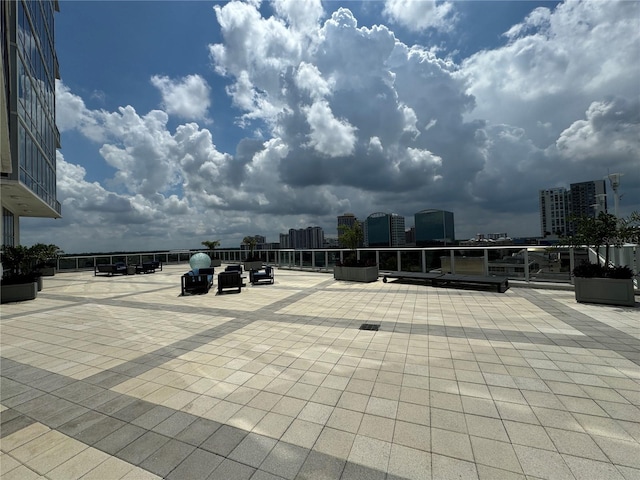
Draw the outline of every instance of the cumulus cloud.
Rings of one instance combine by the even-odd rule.
[[[183,119],[190,120],[206,120],[207,111],[210,105],[210,88],[204,78],[199,75],[190,75],[178,80],[173,80],[165,76],[154,75],[151,79],[151,83],[159,90],[162,96],[162,102],[164,110],[170,114],[174,114]]]
[[[432,28],[440,30],[450,30],[455,17],[453,7],[453,3],[448,1],[442,2],[438,2],[435,0],[385,0],[384,13],[391,21],[399,24],[413,31],[420,31],[428,28]]]
[[[276,242],[278,232],[317,223],[335,235],[335,216],[350,210],[362,218],[375,211],[391,211],[409,217],[426,207],[454,210],[461,235],[471,235],[491,225],[512,235],[537,233],[537,189],[601,178],[608,168],[629,172],[640,150],[640,104],[638,52],[640,41],[637,21],[640,5],[634,2],[573,2],[536,10],[506,32],[503,46],[479,52],[458,64],[427,45],[406,45],[387,26],[361,26],[352,11],[342,7],[326,14],[319,2],[280,1],[273,4],[273,14],[264,13],[265,3],[234,1],[214,6],[223,41],[208,47],[213,69],[227,83],[226,92],[237,111],[236,122],[248,132],[232,152],[219,151],[212,131],[190,120],[205,119],[210,93],[204,78],[193,75],[176,80],[156,76],[152,81],[163,94],[163,108],[140,113],[130,104],[111,111],[92,110],[64,84],[58,83],[57,112],[60,131],[77,130],[96,143],[102,160],[116,171],[112,178],[100,183],[86,182],[84,169],[60,158],[58,177],[65,221],[88,234],[118,218],[139,225],[137,240],[143,232],[179,246],[205,235],[223,239],[225,245],[235,245],[246,234],[259,233]],[[430,9],[432,20],[442,6],[440,18],[451,21],[452,8],[448,3],[410,2],[408,9]],[[625,176],[626,199],[640,199],[640,179]],[[401,2],[386,2],[385,8],[390,17]],[[188,122],[169,127],[171,114]],[[500,228],[496,218],[505,218],[514,229]],[[198,97],[207,107],[197,110]]]
[[[585,114],[585,119],[578,120],[562,132],[556,142],[559,155],[564,159],[583,168],[594,170],[605,164],[609,168],[616,170],[629,168],[628,161],[640,154],[640,97],[629,100],[617,97],[606,101],[594,102],[590,105]]]
[[[640,5],[636,2],[613,2],[581,1],[560,3],[553,11],[546,8],[537,8],[521,23],[511,28],[506,34],[507,44],[499,48],[480,52],[463,61],[461,73],[468,81],[468,92],[476,98],[476,109],[470,114],[497,124],[505,123],[525,128],[527,134],[541,146],[551,143],[558,134],[583,114],[591,103],[615,95],[631,99],[639,94],[640,64],[637,60],[640,53]]]

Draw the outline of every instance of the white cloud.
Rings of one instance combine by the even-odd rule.
[[[210,106],[210,88],[204,78],[199,75],[190,75],[178,80],[173,80],[165,76],[154,75],[151,79],[151,83],[159,90],[162,96],[163,107],[167,113],[174,114],[183,119],[192,120],[206,120],[208,109]]]
[[[508,44],[497,49],[481,51],[463,62],[461,73],[468,81],[468,92],[475,97],[477,106],[472,114],[474,118],[482,118],[497,124],[504,123],[521,126],[541,146],[552,142],[556,136],[582,114],[594,100],[599,101],[613,95],[632,98],[639,94],[640,62],[637,61],[640,50],[640,4],[633,2],[573,1],[559,4],[553,11],[543,8],[536,9],[520,24],[513,27],[507,32]]]
[[[438,2],[435,0],[385,0],[384,14],[393,22],[400,24],[413,31],[420,31],[429,28],[433,28],[446,31],[450,29],[455,18],[454,14],[453,3],[448,1],[442,2]]]
[[[593,170],[599,169],[604,165],[612,171],[629,168],[628,161],[633,158],[637,158],[636,171],[640,170],[640,104],[640,97],[630,101],[618,97],[607,101],[593,102],[586,112],[586,118],[575,122],[561,133],[556,143],[559,154],[568,161],[577,164],[582,168]]]
[[[277,232],[320,223],[332,234],[336,215],[352,211],[362,218],[374,211],[392,211],[408,216],[427,207],[453,210],[469,236],[488,227],[499,229],[493,218],[508,218],[510,235],[537,233],[537,189],[604,177],[608,167],[628,174],[624,179],[627,202],[640,197],[640,180],[629,174],[638,159],[640,129],[640,67],[635,60],[640,44],[637,22],[640,5],[635,2],[570,2],[552,10],[538,9],[507,33],[504,46],[478,53],[458,65],[429,46],[403,44],[387,26],[361,27],[351,11],[340,7],[321,24],[322,10],[316,1],[306,13],[297,1],[274,4],[274,15],[262,17],[259,2],[231,2],[214,7],[224,41],[209,47],[213,68],[230,83],[226,91],[238,112],[237,122],[251,132],[229,153],[217,149],[213,132],[192,122],[168,130],[169,115],[186,102],[164,100],[163,109],[140,113],[130,104],[112,112],[88,109],[81,98],[60,82],[57,94],[58,123],[63,132],[75,129],[97,143],[101,156],[117,173],[108,181],[88,183],[83,168],[61,159],[58,176],[64,218],[57,225],[73,226],[79,238],[104,238],[122,216],[122,245],[147,244],[153,236],[154,245],[199,246],[200,237],[221,238],[226,246],[251,233],[266,234],[269,241],[277,241]],[[158,87],[185,99],[188,81],[154,77]]]
[[[311,131],[309,135],[310,140],[309,144],[319,152],[334,157],[343,156],[347,156],[353,153],[356,139],[355,128],[346,121],[335,118],[327,102],[321,101],[313,103],[310,107],[303,107],[303,111],[306,115]]]
[[[56,122],[57,126],[61,132],[76,129],[80,130],[87,137],[95,141],[99,141],[104,140],[104,132],[100,124],[106,112],[88,110],[86,106],[84,100],[77,95],[73,94],[67,86],[60,80],[56,80]]]

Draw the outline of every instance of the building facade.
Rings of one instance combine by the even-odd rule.
[[[427,209],[414,214],[415,226],[415,234],[416,246],[450,245],[455,243],[454,215],[452,212],[432,209]]]
[[[406,244],[405,233],[405,217],[397,214],[390,214],[382,212],[377,212],[368,216],[365,222],[364,233],[364,243],[366,247],[386,247],[403,246]]]
[[[291,248],[290,247],[289,234],[284,233],[280,233],[279,235],[280,243],[280,248],[285,249]]]
[[[575,234],[575,228],[571,218],[584,216],[595,217],[601,212],[607,212],[606,184],[604,180],[597,180],[570,184],[570,189],[559,187],[539,191],[539,202],[541,235],[545,237],[551,235],[563,236]]]
[[[0,96],[0,183],[2,214],[2,245],[16,245],[20,243],[20,217],[61,218],[61,206],[57,199],[56,184],[56,151],[60,146],[60,136],[55,124],[55,81],[59,76],[59,66],[55,50],[54,13],[59,10],[58,1],[42,0],[34,1],[19,0],[0,3],[1,48],[0,73],[2,80]]]
[[[606,185],[604,180],[590,181],[570,184],[570,209],[572,216],[581,217],[581,216],[596,217],[600,211],[607,212]]]
[[[540,214],[541,236],[545,237],[551,235],[563,236],[569,233],[568,227],[570,212],[570,193],[566,188],[560,187],[549,189],[539,191],[539,204]]]
[[[298,249],[303,249],[324,248],[324,232],[321,227],[311,226],[304,229],[290,229],[288,234],[289,240],[289,248]]]

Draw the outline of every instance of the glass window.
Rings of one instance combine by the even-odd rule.
[[[13,246],[15,243],[14,218],[13,213],[3,207],[2,211],[3,217],[3,240],[2,238],[3,245]]]

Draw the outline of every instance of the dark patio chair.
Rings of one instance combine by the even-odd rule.
[[[219,294],[223,292],[223,290],[230,289],[237,289],[238,293],[240,293],[243,285],[243,280],[241,275],[239,271],[226,271],[218,274],[218,285],[217,289]]]
[[[265,266],[264,269],[258,270],[250,270],[250,281],[252,285],[254,285],[263,282],[271,284],[275,283],[274,282],[274,269],[269,266]]]
[[[189,294],[198,294],[207,293],[213,284],[214,272],[214,268],[202,268],[188,272],[182,276],[181,284],[182,288],[182,295]]]

